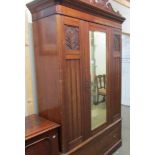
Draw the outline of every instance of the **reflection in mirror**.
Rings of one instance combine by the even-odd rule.
[[[104,124],[107,120],[106,100],[106,33],[102,32],[92,31],[89,32],[90,44],[90,66],[91,84],[91,128],[92,130]]]

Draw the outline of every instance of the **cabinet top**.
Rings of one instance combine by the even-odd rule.
[[[48,131],[59,127],[60,125],[50,121],[38,116],[39,115],[34,114],[33,115],[27,116],[25,119],[25,140],[27,140],[35,136],[37,136],[43,133]]]
[[[31,2],[27,4],[27,6],[32,14],[40,11],[44,9],[48,8],[52,6],[61,5],[78,10],[89,13],[89,14],[93,14],[93,15],[102,17],[111,19],[121,23],[126,19],[120,15],[119,11],[115,11],[112,7],[112,6],[109,1],[110,0],[35,0]]]

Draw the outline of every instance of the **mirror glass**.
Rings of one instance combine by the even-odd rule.
[[[91,130],[92,130],[102,125],[107,121],[106,98],[106,33],[102,32],[95,31],[91,31],[89,32],[90,46],[90,67],[91,85]]]

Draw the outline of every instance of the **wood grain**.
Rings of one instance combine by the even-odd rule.
[[[25,120],[25,141],[25,154],[28,155],[59,155],[58,146],[58,135],[57,133],[60,126],[60,125],[45,119],[38,116],[39,115],[34,114],[33,115],[27,116]]]

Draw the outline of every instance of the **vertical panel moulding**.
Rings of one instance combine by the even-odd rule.
[[[84,138],[86,139],[90,136],[91,132],[90,130],[91,126],[91,119],[90,112],[91,114],[90,99],[90,91],[89,91],[87,86],[86,88],[87,83],[89,83],[89,77],[90,79],[89,74],[90,76],[89,67],[89,56],[90,58],[89,53],[90,49],[89,48],[89,26],[87,22],[83,21],[82,25],[83,24],[86,26],[81,25],[82,29],[82,33],[81,33],[83,40],[82,38],[83,43],[82,41],[83,52],[80,53],[84,54],[82,56],[83,64],[82,68],[83,70],[83,77],[84,75],[83,82],[83,87],[84,91],[82,95],[84,96],[83,105],[82,107],[84,110],[83,109],[84,113],[83,117],[84,116],[82,120],[84,123],[83,122],[84,134]]]
[[[74,110],[74,107],[76,103],[75,102],[75,97],[76,93],[75,95],[75,90],[74,75],[74,65],[73,67],[74,63],[73,60],[70,60],[71,70],[71,76],[72,90],[72,95],[69,97],[73,98],[71,100],[71,104],[72,110],[71,108],[72,112],[72,115],[69,117],[72,117],[72,126],[73,134],[72,141],[75,137],[75,121],[74,123],[75,119],[74,117],[76,114]]]
[[[76,66],[77,60],[74,60],[72,66],[72,71],[73,75],[72,73],[73,77],[72,76],[73,80],[72,78],[73,86],[73,91],[74,89],[73,93],[74,91],[73,96],[73,103],[72,101],[73,107],[73,116],[72,114],[73,119],[73,123],[74,135],[74,139],[78,138],[77,137],[77,129],[78,125],[77,118],[78,113],[77,104],[77,92],[76,81],[77,79],[76,74],[77,70]]]
[[[110,36],[112,37],[109,37],[110,49],[109,48],[110,52],[110,98],[109,96],[110,100],[110,118],[112,124],[113,121],[113,102],[114,104],[113,97],[113,89],[114,85],[113,74],[113,45],[112,47],[113,43],[113,30],[111,27],[110,32]]]
[[[114,120],[116,113],[117,109],[115,108],[117,108],[116,104],[117,106],[117,101],[116,97],[117,93],[116,88],[117,90],[117,61],[115,55],[114,57],[115,51],[115,41],[113,40],[113,68],[112,66],[113,70],[113,104],[112,102],[113,106],[113,118]],[[114,34],[113,38],[114,40],[115,35]]]
[[[64,67],[65,63],[64,59],[63,42],[63,33],[60,32],[63,32],[63,19],[61,15],[56,15],[56,23],[57,27],[56,25],[57,40],[56,40],[58,51],[59,57],[58,55],[59,61],[59,82],[60,80],[59,85],[60,85],[59,89],[60,97],[59,95],[59,100],[61,107],[61,120],[62,124],[60,132],[61,150],[63,152],[65,152],[66,151],[68,146],[67,145],[67,136],[69,135],[66,135],[67,130],[66,117],[65,110],[66,112],[65,101],[65,92],[64,90],[65,86],[65,82],[64,78],[65,80]]]
[[[67,60],[66,65],[67,63],[66,67],[67,65],[67,72],[68,70],[67,75],[67,81],[66,82],[68,86],[67,89],[66,93],[67,91],[68,93],[67,97],[68,101],[67,99],[67,103],[69,106],[69,112],[68,110],[69,114],[69,119],[68,117],[69,121],[69,125],[68,123],[69,131],[70,134],[69,135],[69,140],[72,140],[73,136],[72,125],[72,116],[71,118],[72,114],[72,97],[71,99],[72,93],[72,86],[71,79],[72,81],[71,72],[71,67],[70,62],[71,64],[70,60]]]
[[[82,111],[81,106],[82,102],[81,101],[81,96],[80,91],[81,93],[81,87],[80,82],[81,84],[80,75],[81,75],[80,72],[80,61],[79,59],[77,66],[77,88],[78,92],[77,95],[78,101],[77,99],[78,106],[79,107],[77,107],[80,112],[79,111],[78,114],[78,122],[79,126],[78,135],[80,136],[82,134],[81,131],[81,113],[79,113]]]
[[[120,77],[121,73],[121,61],[120,57],[121,53],[121,36],[119,31],[118,30],[114,30],[113,33],[113,77],[114,75],[113,83],[114,81],[113,86],[113,120],[117,119],[120,115],[121,109],[121,93],[120,95],[121,91],[121,75]]]
[[[78,117],[78,111],[79,113],[78,108],[78,97],[77,93],[78,95],[77,84],[78,79],[77,70],[78,60],[74,60],[74,81],[73,79],[75,86],[75,103],[74,107],[73,105],[76,116],[75,114],[74,118],[74,128],[75,132],[74,130],[75,134],[75,140],[78,136],[78,132],[79,128],[78,126],[79,124],[78,123],[78,119],[77,121]]]
[[[81,80],[80,79],[80,60],[78,59],[74,60],[66,60],[66,95],[66,99],[68,106],[68,117],[69,135],[69,139],[70,143],[79,138],[80,138],[81,134],[81,104],[80,106],[81,102],[80,85]]]
[[[109,37],[110,39],[109,34],[109,28],[107,28],[106,37],[106,70],[107,78],[106,82],[107,86],[107,121],[109,124],[110,118],[110,84],[109,80],[110,74],[110,55],[109,50],[110,52],[110,48],[109,41],[110,43]]]

